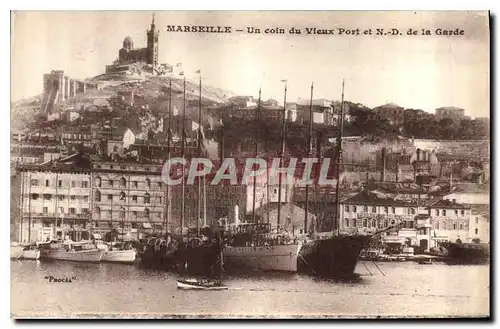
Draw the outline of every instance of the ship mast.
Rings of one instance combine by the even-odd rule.
[[[169,96],[168,113],[167,142],[167,161],[171,160],[170,159],[171,153],[171,137],[172,139],[171,132],[171,120],[172,112],[171,108],[172,102],[172,79],[170,76],[169,83]],[[168,232],[168,226],[170,222],[170,208],[171,206],[169,190],[170,190],[170,186],[166,183],[166,201],[165,199],[166,204],[165,225],[165,236]]]
[[[185,156],[185,145],[186,141],[185,139],[186,135],[185,128],[186,96],[186,79],[184,75],[183,92],[183,102],[182,125],[182,134],[181,157],[184,158]],[[184,237],[185,215],[185,166],[183,161],[182,166],[182,185],[181,208],[181,236]]]
[[[284,92],[283,117],[282,116],[281,145],[279,163],[280,168],[283,161],[285,151],[286,126],[286,112],[287,80],[282,80],[285,83]],[[281,172],[278,175],[279,182],[278,189],[278,202],[277,225],[279,229],[281,222],[281,205],[282,197],[281,199],[282,191],[282,185]],[[269,187],[269,184],[266,185]],[[269,220],[269,215],[268,218]]]
[[[342,80],[341,109],[340,107],[339,122],[339,136],[337,142],[337,153],[336,172],[336,176],[337,180],[336,184],[335,205],[336,205],[335,220],[333,224],[333,229],[338,231],[339,227],[340,207],[340,202],[339,204],[340,196],[340,176],[342,161],[342,142],[344,123],[344,80]]]
[[[311,157],[312,153],[312,144],[313,112],[312,108],[313,100],[313,82],[311,85],[310,101],[309,112],[309,121],[307,143],[307,153],[309,158]],[[304,232],[307,236],[308,228],[308,223],[309,201],[309,183],[306,183],[305,190],[305,211],[304,228]]]
[[[202,92],[202,86],[201,73],[199,79],[199,91],[198,122],[198,147],[199,155],[201,158],[203,150],[202,151],[203,146],[202,133],[201,127],[202,123],[202,98],[201,100]],[[197,233],[198,237],[200,234],[200,221],[201,217],[202,195],[202,188],[201,183],[202,177],[199,177],[198,186],[198,195],[197,224],[196,222]]]
[[[260,130],[259,120],[260,118],[261,93],[261,89],[259,89],[259,94],[258,105],[256,109],[256,123],[257,127],[255,145],[255,158],[259,157],[258,156],[258,149]],[[252,223],[256,223],[255,217],[256,199],[256,189],[257,177],[256,175],[254,176],[253,187],[252,209]]]

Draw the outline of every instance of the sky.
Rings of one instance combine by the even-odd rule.
[[[204,84],[227,89],[237,94],[257,96],[261,87],[263,99],[275,98],[282,104],[284,95],[283,79],[287,80],[287,102],[310,97],[311,84],[314,83],[313,97],[339,100],[341,96],[341,82],[345,79],[345,99],[372,107],[391,102],[407,108],[417,108],[433,113],[434,109],[443,106],[454,106],[464,108],[467,115],[475,117],[489,117],[490,105],[489,20],[486,12],[363,12],[317,11],[301,12],[289,11],[261,12],[155,11],[155,26],[160,30],[159,43],[159,62],[172,64],[181,63],[188,77],[195,77],[195,71],[201,69]],[[41,94],[43,74],[59,68],[72,78],[83,79],[104,73],[105,66],[115,60],[126,36],[133,37],[135,48],[146,47],[146,30],[150,27],[152,15],[150,11],[15,12],[11,21],[11,97],[13,101]],[[226,34],[167,32],[167,25],[211,25],[230,26],[233,32]],[[320,29],[360,29],[360,35],[307,35],[304,30],[313,27]],[[264,34],[264,28],[282,28],[288,31],[293,27],[303,30],[302,34]],[[403,36],[373,36],[375,28],[399,29]],[[452,36],[435,36],[436,28],[464,30],[464,35]],[[429,29],[433,35],[407,36],[406,31],[411,28],[418,31]],[[259,27],[262,33],[256,35],[235,30]],[[363,31],[371,28],[373,35],[363,35]]]

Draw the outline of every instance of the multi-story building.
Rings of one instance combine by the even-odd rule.
[[[168,204],[165,199],[166,189],[161,177],[161,166],[157,164],[147,164],[138,162],[117,161],[113,162],[97,161],[92,163],[92,172],[91,177],[92,183],[91,194],[93,207],[91,226],[94,232],[100,232],[104,233],[116,230],[120,233],[136,236],[143,229],[165,230],[166,213]]]
[[[464,242],[471,242],[472,238],[469,233],[469,228],[471,225],[472,212],[470,206],[466,204],[461,204],[451,200],[440,200],[428,207],[435,234],[433,234],[433,239],[437,241],[449,241],[454,242],[459,241]]]
[[[382,105],[375,108],[372,110],[376,113],[381,117],[387,119],[391,125],[398,126],[399,126],[404,123],[404,108],[396,104],[392,103],[387,103],[389,104]]]
[[[461,108],[453,107],[443,107],[435,109],[435,119],[439,121],[443,119],[450,119],[456,121],[458,121],[464,118],[464,114],[465,110]]]
[[[21,175],[21,217],[18,223],[19,241],[24,242],[44,241],[58,237],[63,238],[66,232],[73,230],[72,238],[79,241],[82,237],[82,231],[86,226],[90,218],[90,191],[90,168],[81,162],[77,164],[73,161],[77,156],[73,155],[56,161],[35,165],[26,165],[18,168]]]

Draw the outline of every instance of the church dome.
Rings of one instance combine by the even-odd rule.
[[[133,49],[133,41],[131,37],[129,36],[128,36],[124,39],[123,44],[123,48],[129,49],[127,50]]]

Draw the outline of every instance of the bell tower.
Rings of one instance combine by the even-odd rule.
[[[153,65],[153,67],[157,67],[158,63],[158,46],[159,30],[156,29],[155,24],[155,17],[153,12],[152,19],[150,30],[147,31],[147,63]]]

